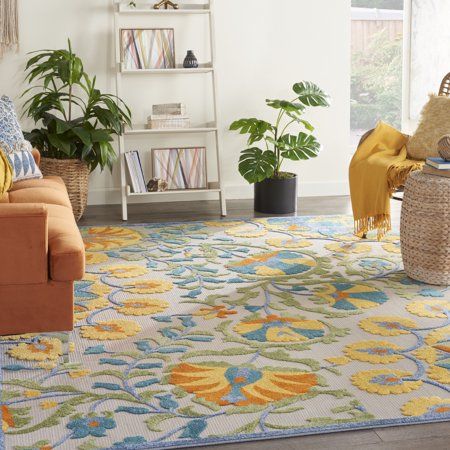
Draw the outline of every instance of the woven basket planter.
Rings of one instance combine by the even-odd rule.
[[[434,285],[450,285],[450,178],[429,175],[418,171],[412,173],[406,182],[401,217],[401,247],[405,271],[410,278]]]
[[[76,159],[57,159],[42,157],[40,164],[40,168],[44,176],[56,175],[62,178],[66,186],[73,211],[75,219],[78,221],[82,216],[87,205],[88,187],[88,182],[90,170],[86,163]]]

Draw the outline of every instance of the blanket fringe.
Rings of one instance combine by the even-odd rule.
[[[404,186],[408,177],[412,171],[422,170],[424,163],[419,161],[412,163],[411,160],[404,162],[391,165],[388,169],[388,186],[391,197],[398,188]]]
[[[391,230],[391,218],[389,214],[382,214],[354,220],[355,235],[361,238],[370,231],[377,229],[377,239],[380,240]]]

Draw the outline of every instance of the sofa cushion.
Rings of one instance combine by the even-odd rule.
[[[52,205],[58,205],[69,209],[70,214],[72,214],[71,204],[67,194],[63,192],[50,187],[31,187],[14,190],[9,193],[9,203],[42,203]]]
[[[60,177],[56,176],[47,176],[42,179],[32,179],[20,181],[13,184],[11,191],[13,191],[25,188],[36,187],[43,187],[52,188],[60,191],[66,193],[67,191],[65,185],[63,181]]]
[[[49,275],[52,280],[57,281],[70,281],[82,279],[85,267],[84,244],[77,226],[71,209],[63,206],[47,204],[48,214],[48,237],[49,259]]]

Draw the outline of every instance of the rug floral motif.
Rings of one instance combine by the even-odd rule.
[[[86,228],[82,230],[87,252],[87,273],[75,288],[75,331],[69,335],[74,347],[68,362],[61,359],[62,343],[58,335],[38,336],[14,336],[0,339],[1,375],[1,443],[8,449],[23,450],[80,449],[144,449],[182,447],[383,426],[450,420],[450,293],[447,288],[429,286],[411,280],[403,273],[398,237],[391,237],[381,242],[356,240],[352,235],[352,220],[346,217],[307,217]]]

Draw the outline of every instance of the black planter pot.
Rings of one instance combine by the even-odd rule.
[[[295,213],[297,210],[297,175],[293,174],[293,178],[281,179],[267,179],[261,182],[255,183],[254,188],[254,208],[256,212],[268,214],[286,214]]]

